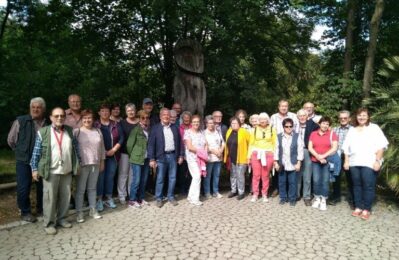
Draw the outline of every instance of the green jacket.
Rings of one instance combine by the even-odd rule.
[[[147,138],[141,126],[139,125],[136,127],[132,129],[128,138],[126,148],[127,148],[127,152],[129,156],[129,162],[135,164],[144,165],[145,158],[147,149]]]
[[[41,143],[42,150],[41,155],[38,166],[38,174],[46,180],[48,179],[50,173],[51,161],[51,125],[44,127],[39,130],[42,140],[42,145]],[[72,167],[72,171],[75,176],[78,172],[79,162],[77,152],[77,147],[74,141],[72,141]],[[64,128],[67,133],[68,133],[69,137],[73,140],[73,133],[71,127],[65,125]]]

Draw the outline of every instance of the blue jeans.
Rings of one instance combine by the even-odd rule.
[[[130,198],[128,198],[132,201],[141,201],[144,199],[145,193],[145,189],[149,173],[149,159],[145,159],[144,164],[142,165],[130,163],[132,170],[133,176],[131,185],[130,190]]]
[[[328,163],[324,164],[322,164],[318,162],[312,162],[313,178],[313,183],[314,195],[317,196],[321,196],[327,198],[329,193],[329,181],[330,175]]]
[[[375,190],[377,173],[372,169],[368,167],[354,166],[355,167],[350,167],[350,171],[353,183],[354,199],[354,204],[356,208],[362,209],[370,211],[375,195]]]
[[[104,171],[99,174],[97,186],[97,196],[99,197],[103,197],[104,195],[108,198],[112,198],[114,183],[114,179],[116,171],[117,166],[117,162],[115,158],[113,157],[107,157],[105,160],[105,166]]]
[[[176,157],[175,153],[171,153],[169,154],[165,154],[163,160],[157,160],[157,175],[155,193],[156,199],[157,201],[161,201],[163,196],[163,189],[166,172],[168,172],[168,190],[167,194],[168,200],[174,200],[174,189],[176,181],[177,160]]]
[[[311,191],[312,171],[312,161],[311,161],[309,152],[305,147],[304,152],[304,158],[302,164],[301,170],[298,174],[297,179],[298,184],[297,187],[297,198],[301,197],[300,191],[303,186],[303,198],[306,199],[310,199],[311,197]]]
[[[295,202],[297,197],[297,172],[295,171],[290,171],[282,170],[279,174],[279,189],[280,199],[284,201],[286,201]],[[287,179],[288,181],[288,197],[287,194]]]
[[[210,162],[206,164],[207,174],[204,180],[204,191],[205,195],[210,195],[211,193],[211,179],[212,181],[212,191],[214,195],[218,193],[219,191],[218,187],[219,185],[219,180],[221,168],[221,162]]]
[[[31,209],[30,196],[32,181],[32,173],[30,165],[23,162],[16,161],[16,170],[17,192],[17,202],[18,206],[21,211],[21,215],[25,215],[31,213]],[[37,199],[36,208],[39,213],[43,211],[43,185],[42,178],[39,178],[39,180],[36,184],[36,197]]]

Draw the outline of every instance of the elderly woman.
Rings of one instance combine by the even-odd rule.
[[[249,131],[251,128],[251,126],[245,123],[246,117],[247,119],[247,114],[245,110],[241,109],[240,109],[236,111],[235,116],[236,117],[239,119],[240,123],[240,127],[245,129]]]
[[[123,134],[126,138],[125,138],[120,150],[121,152],[118,170],[118,178],[117,187],[119,200],[121,204],[126,204],[126,199],[128,192],[130,195],[130,188],[132,180],[132,170],[129,163],[129,157],[126,148],[127,138],[131,132],[138,124],[139,120],[136,116],[136,106],[132,103],[128,103],[125,107],[126,119],[121,120],[120,123],[121,129],[122,127]]]
[[[230,173],[231,191],[228,196],[228,198],[232,198],[238,194],[237,200],[242,200],[245,196],[245,172],[247,168],[247,160],[248,148],[250,136],[247,130],[241,127],[241,123],[238,117],[232,117],[230,120],[230,127],[226,134],[226,143],[224,155],[224,162],[230,164]]]
[[[104,140],[104,146],[106,151],[106,155],[104,172],[100,174],[97,185],[97,210],[101,212],[104,208],[104,204],[103,199],[105,195],[105,199],[106,197],[105,205],[110,208],[117,208],[112,197],[114,184],[114,177],[116,172],[117,164],[118,160],[119,162],[120,155],[119,151],[123,143],[124,139],[122,128],[121,129],[120,124],[110,119],[110,113],[111,111],[109,106],[105,104],[102,104],[99,111],[100,120],[96,121],[94,126],[101,130]]]
[[[259,196],[259,185],[261,179],[262,181],[262,187],[261,191],[263,202],[268,202],[267,196],[268,192],[269,184],[269,176],[270,172],[273,167],[273,154],[276,142],[277,133],[274,127],[273,129],[269,123],[269,118],[268,114],[263,112],[259,114],[258,118],[259,122],[259,125],[255,127],[250,136],[249,146],[247,158],[252,168],[253,173],[252,182],[252,188],[253,196],[250,202],[256,202]]]
[[[186,195],[188,192],[189,187],[191,182],[191,177],[188,168],[186,158],[185,158],[182,164],[178,165],[177,172],[177,181],[176,188],[178,193]],[[181,123],[179,126],[179,131],[181,139],[181,142],[184,146],[184,136],[186,131],[191,128],[191,120],[192,114],[188,111],[183,111],[180,117],[181,119]]]
[[[208,161],[206,167],[207,171],[207,175],[204,179],[204,192],[206,198],[211,198],[211,182],[212,184],[212,196],[218,198],[222,198],[222,196],[219,192],[219,178],[221,169],[222,159],[224,149],[225,145],[222,135],[215,129],[215,125],[212,116],[206,116],[206,125],[205,136],[208,149]]]
[[[140,119],[138,127],[133,128],[129,135],[127,142],[127,151],[129,156],[129,160],[133,174],[132,179],[129,196],[129,207],[139,208],[143,205],[149,204],[144,200],[145,192],[145,188],[147,180],[149,173],[149,160],[147,157],[147,146],[149,130],[150,121],[149,120],[149,114],[143,110],[138,111],[139,121]]]
[[[78,143],[81,160],[80,164],[81,166],[79,175],[77,176],[76,191],[76,200],[77,222],[81,223],[85,221],[82,209],[83,205],[84,194],[87,189],[88,198],[90,211],[89,210],[89,215],[96,219],[101,218],[95,207],[96,205],[96,189],[99,172],[104,170],[105,151],[102,133],[97,129],[93,127],[93,112],[90,110],[84,110],[81,112],[82,120],[82,127],[74,129],[73,133]]]
[[[344,169],[347,170],[349,169],[353,183],[354,199],[355,209],[352,213],[352,216],[361,216],[361,219],[368,220],[370,216],[371,208],[375,195],[375,190],[377,173],[381,167],[383,159],[383,154],[389,143],[379,126],[370,122],[370,116],[368,110],[365,108],[359,108],[356,113],[356,118],[354,121],[354,127],[349,130],[342,147],[345,155]]]
[[[253,130],[259,123],[259,116],[258,114],[254,114],[249,117],[249,122],[251,126],[251,130]]]
[[[207,146],[205,136],[203,132],[200,127],[200,115],[194,115],[191,120],[191,128],[185,131],[184,140],[186,149],[185,152],[187,162],[189,171],[191,175],[192,179],[188,195],[188,201],[193,204],[197,206],[203,205],[202,204],[199,199],[200,193],[201,180],[201,176],[202,168],[199,161],[201,160],[201,153],[204,154],[207,150]]]
[[[327,210],[327,206],[326,202],[329,192],[329,182],[330,176],[329,165],[327,161],[327,157],[334,154],[337,150],[338,144],[338,137],[334,132],[330,130],[331,120],[329,117],[322,117],[319,122],[320,128],[317,130],[311,133],[309,140],[308,149],[311,155],[312,166],[313,174],[313,183],[314,195],[315,199],[312,205],[313,208],[318,208],[321,210]]]

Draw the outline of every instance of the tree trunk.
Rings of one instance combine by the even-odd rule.
[[[363,81],[363,100],[369,97],[371,91],[371,87],[373,80],[374,61],[377,43],[378,34],[379,30],[379,26],[384,8],[384,0],[376,0],[375,8],[374,13],[371,20],[370,27],[370,31],[369,42],[366,60],[365,65]]]
[[[1,25],[0,36],[0,41],[2,40],[4,35],[6,24],[8,20],[8,18],[11,12],[11,5],[10,0],[7,0],[6,12]]]
[[[346,31],[345,46],[344,68],[344,79],[349,79],[349,75],[352,71],[352,61],[353,45],[354,37],[353,39],[354,26],[355,12],[357,4],[357,0],[349,0],[348,3],[347,25]]]

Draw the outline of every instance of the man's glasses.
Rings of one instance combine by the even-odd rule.
[[[294,127],[290,125],[286,125],[286,126],[283,127],[285,128],[292,128]]]
[[[55,118],[65,118],[65,115],[51,115]]]
[[[347,120],[349,118],[347,117],[340,117],[339,120]]]

